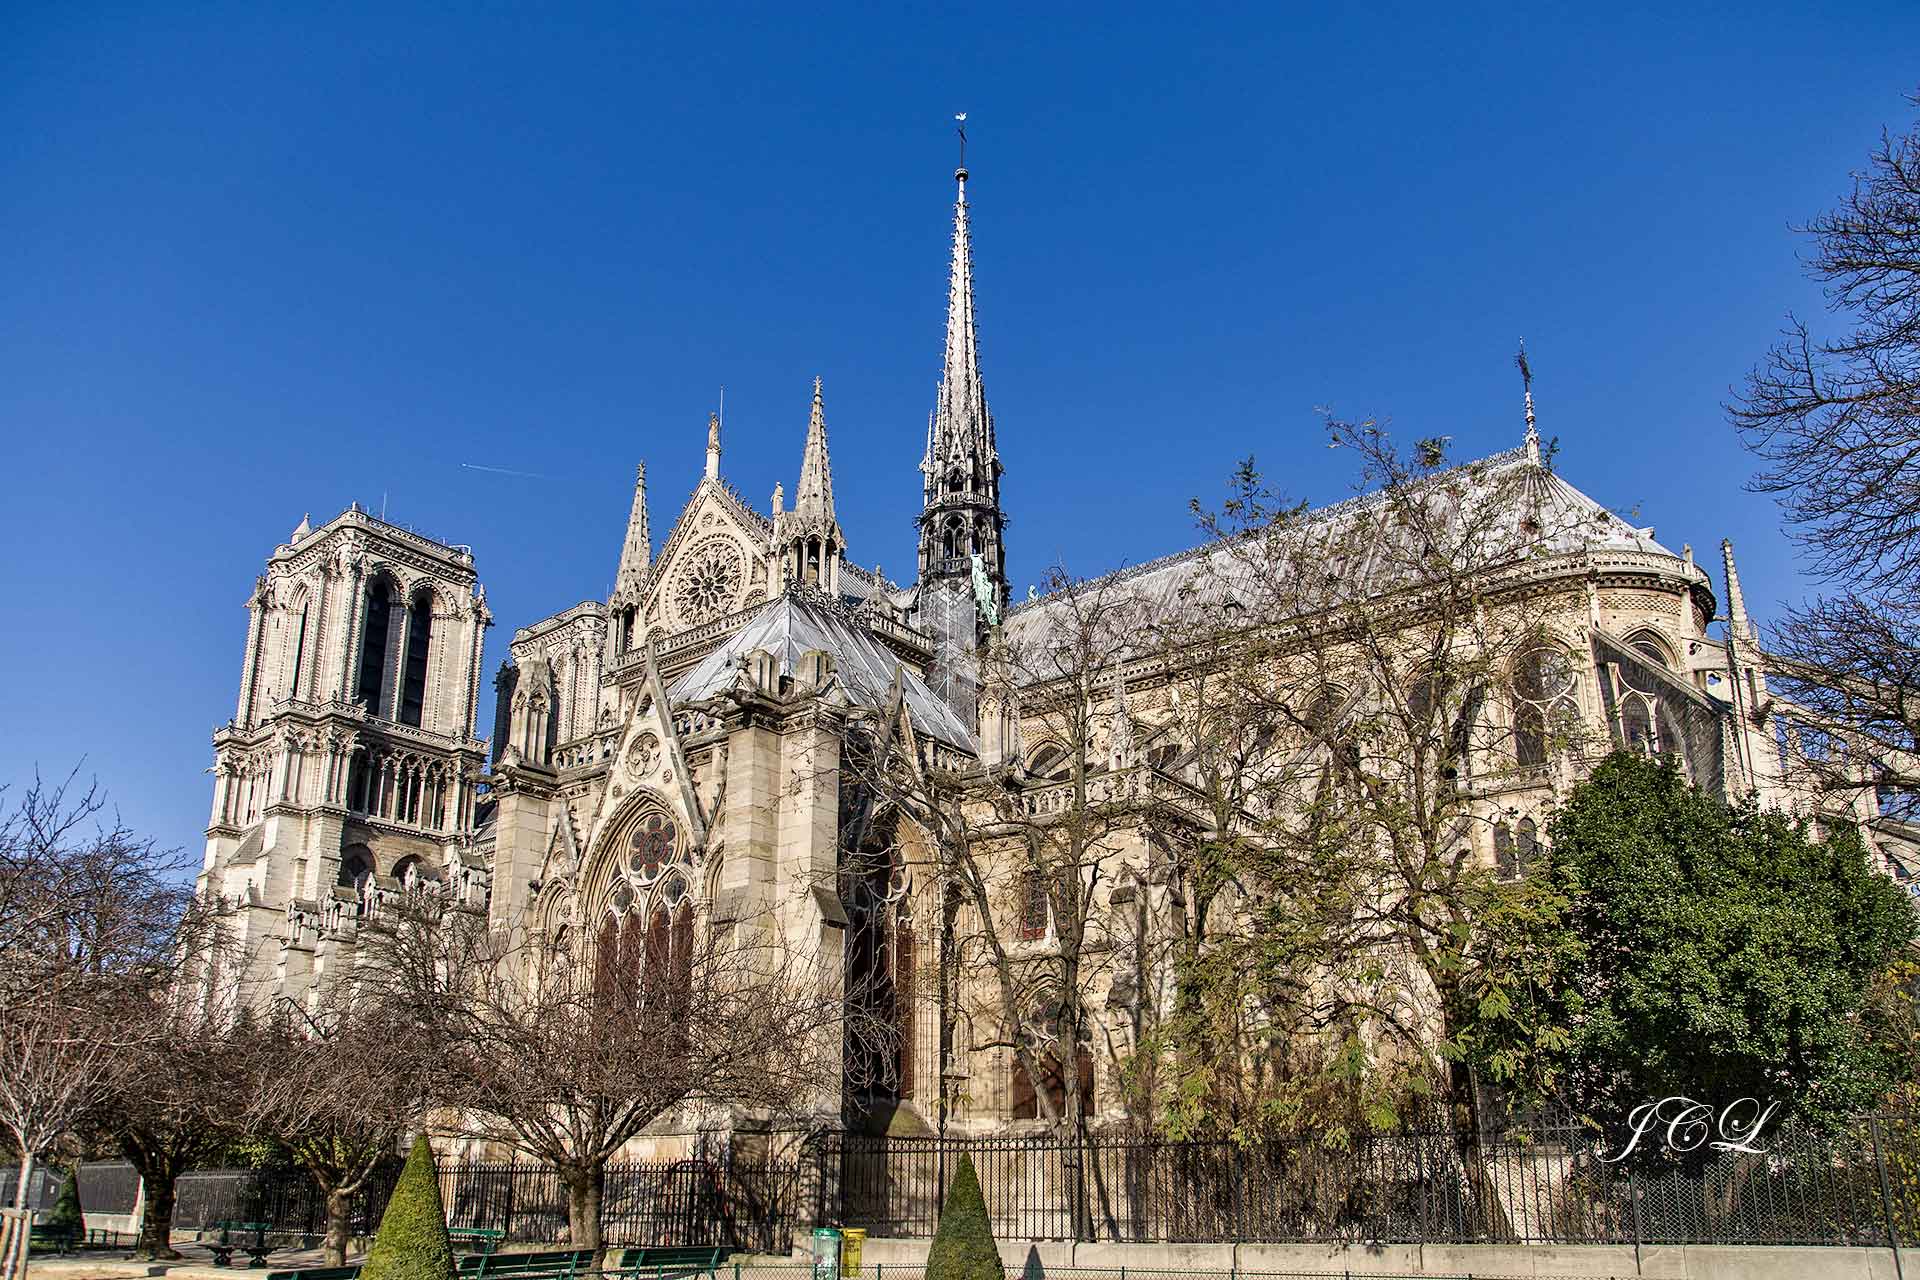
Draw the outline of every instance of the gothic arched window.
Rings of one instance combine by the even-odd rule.
[[[422,588],[413,595],[408,608],[404,658],[401,671],[402,681],[398,718],[401,723],[417,726],[422,725],[431,642],[435,596],[430,588]]]
[[[1656,633],[1649,629],[1640,629],[1627,637],[1627,642],[1634,651],[1660,667],[1671,670],[1675,665],[1666,642]]]
[[[1537,824],[1530,816],[1520,819],[1517,829],[1517,851],[1518,871],[1523,875],[1537,857],[1539,845]]]
[[[1646,754],[1656,754],[1672,745],[1662,741],[1659,729],[1658,682],[1653,676],[1625,662],[1613,667],[1619,678],[1619,710],[1621,734],[1626,748]]]
[[[1496,874],[1499,879],[1513,879],[1518,873],[1518,862],[1516,856],[1512,829],[1507,823],[1501,822],[1496,824],[1493,830],[1493,842]]]
[[[385,717],[386,668],[393,598],[391,584],[384,574],[376,574],[369,582],[365,591],[358,678],[355,693],[356,699],[367,706],[370,715]]]
[[[1521,655],[1515,662],[1511,687],[1515,762],[1521,766],[1541,765],[1547,762],[1551,731],[1577,719],[1572,699],[1575,681],[1572,663],[1559,649],[1541,645]]]
[[[349,888],[357,893],[364,892],[374,873],[374,865],[370,851],[364,845],[352,845],[344,849],[336,881],[340,887]]]
[[[1017,1052],[1013,1056],[1010,1085],[1011,1119],[1018,1120],[1040,1119],[1047,1114],[1039,1102],[1043,1095],[1051,1104],[1053,1114],[1062,1114],[1066,1107],[1068,1056],[1063,1040],[1064,1031],[1058,997],[1050,993],[1034,999],[1021,1034],[1038,1066],[1038,1079],[1034,1078]],[[1083,1116],[1091,1115],[1095,1107],[1093,1063],[1084,1028],[1070,1056]]]
[[[1486,689],[1481,684],[1462,689],[1442,672],[1430,672],[1415,679],[1407,696],[1406,705],[1410,737],[1416,746],[1424,744],[1434,751],[1433,763],[1437,765],[1441,776],[1452,779],[1471,771],[1472,736],[1485,702]]]
[[[299,603],[292,644],[291,665],[288,676],[288,698],[299,698],[301,690],[301,677],[305,654],[310,608],[303,593]]]

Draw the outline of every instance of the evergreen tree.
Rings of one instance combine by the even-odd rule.
[[[362,1280],[451,1280],[456,1271],[432,1151],[425,1134],[417,1137],[386,1207],[372,1247],[361,1270]]]
[[[55,1204],[42,1224],[55,1237],[78,1241],[84,1238],[85,1231],[77,1167],[69,1172],[63,1183]]]
[[[1568,1093],[1597,1119],[1616,1122],[1639,1103],[1681,1093],[1717,1107],[1744,1097],[1783,1104],[1776,1121],[1790,1114],[1827,1126],[1875,1105],[1893,1080],[1895,1060],[1871,1018],[1876,984],[1914,941],[1916,914],[1900,889],[1870,866],[1859,832],[1846,822],[1818,830],[1802,820],[1749,805],[1732,807],[1690,785],[1673,762],[1616,752],[1574,791],[1551,825],[1551,869],[1570,904],[1559,928],[1572,938],[1541,938],[1569,957],[1560,988],[1569,995]]]
[[[974,1166],[969,1155],[963,1154],[948,1191],[928,1257],[925,1280],[1005,1280],[1005,1273]]]

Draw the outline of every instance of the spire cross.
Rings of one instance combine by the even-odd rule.
[[[962,176],[960,180],[964,182],[966,137],[964,125],[967,118],[967,112],[956,113],[957,131],[959,139],[959,171]]]
[[[1521,339],[1515,360],[1523,379],[1526,432],[1524,443],[1530,461],[1537,463],[1540,458],[1540,441],[1536,426],[1535,413],[1531,392],[1532,373],[1524,348],[1524,339]]]

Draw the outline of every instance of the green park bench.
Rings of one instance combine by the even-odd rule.
[[[494,1253],[505,1240],[505,1230],[495,1229],[448,1227],[448,1236],[455,1247],[465,1247],[478,1254],[487,1255]]]
[[[733,1250],[724,1246],[665,1246],[623,1249],[618,1262],[618,1270],[640,1272],[642,1280],[653,1275],[666,1280],[712,1272],[724,1263]]]
[[[239,1249],[248,1255],[247,1267],[264,1267],[266,1256],[274,1248],[266,1243],[265,1234],[273,1225],[267,1222],[246,1222],[234,1220],[222,1220],[212,1224],[219,1232],[219,1239],[210,1246],[214,1266],[223,1267],[231,1265],[234,1252]],[[234,1233],[252,1233],[255,1239],[251,1245],[235,1245],[231,1238]]]
[[[318,1267],[268,1272],[264,1280],[357,1280],[361,1268],[360,1263],[337,1267]]]
[[[79,1245],[81,1233],[77,1229],[56,1227],[38,1223],[29,1228],[29,1249],[50,1250],[61,1254],[74,1252]]]
[[[598,1254],[593,1250],[559,1250],[522,1253],[486,1253],[466,1255],[458,1260],[458,1274],[465,1280],[481,1280],[485,1277],[538,1275],[570,1278],[580,1273],[596,1270]]]

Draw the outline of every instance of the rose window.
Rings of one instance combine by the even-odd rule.
[[[643,883],[649,883],[658,878],[665,866],[672,861],[677,833],[672,819],[665,814],[651,813],[644,817],[631,835],[627,861],[629,871]]]
[[[678,611],[688,623],[697,623],[722,614],[732,607],[744,582],[745,566],[740,550],[729,538],[714,538],[694,548],[676,577],[674,596]]]

